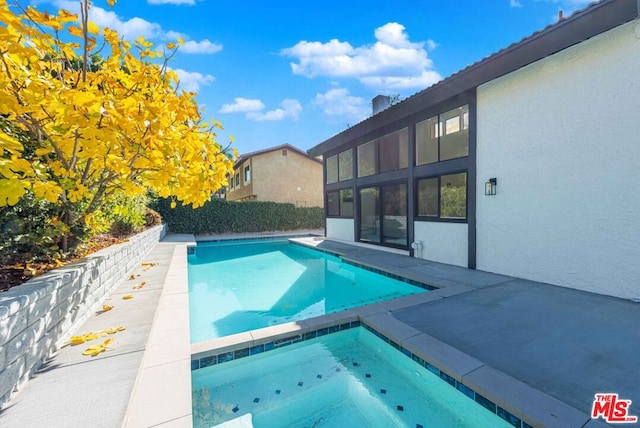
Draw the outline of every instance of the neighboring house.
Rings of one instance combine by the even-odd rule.
[[[626,298],[640,299],[640,46],[639,2],[630,0],[605,0],[562,20],[478,62],[310,149],[309,154],[325,158],[326,235],[331,238],[391,246],[407,250],[416,257]]]
[[[229,177],[229,183],[226,194],[226,199],[234,201],[246,201],[250,200],[294,203],[297,206],[323,206],[322,161],[309,156],[303,151],[289,144],[286,144],[258,151],[241,155],[235,163],[233,177]]]

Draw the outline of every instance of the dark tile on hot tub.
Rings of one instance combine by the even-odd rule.
[[[258,354],[264,352],[265,349],[263,344],[262,344],[250,348],[250,355],[253,355]]]
[[[217,363],[222,363],[226,362],[231,361],[234,359],[234,353],[232,352],[226,352],[228,353],[224,353],[218,354],[217,359]],[[202,360],[201,362],[201,367],[202,365]]]
[[[475,395],[475,401],[493,413],[496,413],[496,404],[481,395],[477,393]]]
[[[497,414],[503,419],[515,427],[521,427],[521,419],[512,414],[499,406],[497,408]]]
[[[239,350],[234,351],[234,359],[242,358],[250,355],[250,349],[248,348],[244,348]]]
[[[199,362],[200,368],[203,368],[217,364],[217,359],[215,355],[213,356],[205,357],[201,358]]]

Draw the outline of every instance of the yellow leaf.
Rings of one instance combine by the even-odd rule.
[[[83,37],[83,32],[81,28],[74,26],[69,26],[67,29],[70,34],[75,36],[78,37]]]
[[[170,204],[170,208],[172,209],[176,207],[177,205],[175,201],[172,201]]]
[[[84,343],[85,341],[84,337],[82,336],[72,336],[69,343],[73,346]]]
[[[108,349],[108,345],[114,340],[112,339],[106,339],[103,343],[90,346],[84,351],[82,355],[94,357],[107,350]]]
[[[176,44],[175,44],[171,42],[170,42],[168,43],[167,44],[167,48],[170,49],[174,49],[176,48]]]
[[[180,37],[177,40],[177,41],[179,45],[183,45],[184,43],[184,39]]]
[[[134,296],[130,294],[126,295],[125,295],[121,298],[124,300],[128,300],[133,298]]]
[[[89,33],[96,34],[96,35],[99,34],[100,30],[98,26],[93,22],[92,21],[88,21],[87,23],[88,25],[87,30]]]
[[[43,198],[50,202],[54,203],[58,201],[58,199],[62,192],[60,186],[53,182],[42,182],[36,181],[32,183],[32,190],[38,198]]]
[[[116,1],[117,0],[107,0],[107,2],[112,8],[115,5]]]
[[[21,199],[25,192],[25,188],[28,184],[21,181],[16,178],[10,179],[0,179],[0,208],[7,205],[12,206],[18,203],[19,200]]]
[[[71,13],[67,10],[61,9],[58,13],[58,21],[63,22],[73,22],[77,21],[79,15]]]
[[[107,305],[103,305],[102,307],[102,311],[105,312],[112,310],[114,306]]]
[[[133,287],[133,289],[139,289],[143,287],[145,284],[146,286],[146,281],[144,281],[139,284]]]

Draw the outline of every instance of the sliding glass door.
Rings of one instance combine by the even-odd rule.
[[[380,186],[369,187],[360,189],[359,195],[360,205],[360,216],[359,221],[360,241],[385,244],[403,248],[407,248],[407,183],[399,183]]]
[[[360,241],[379,243],[381,242],[380,213],[380,193],[378,187],[372,187],[360,189],[360,222],[359,226],[360,230]]]

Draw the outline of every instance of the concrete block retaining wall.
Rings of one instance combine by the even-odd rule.
[[[112,246],[92,254],[81,260],[51,271],[0,294],[0,408],[7,403],[12,393],[25,383],[40,366],[102,302],[104,297],[135,267],[166,233],[166,226],[157,226],[132,237],[126,242]]]

